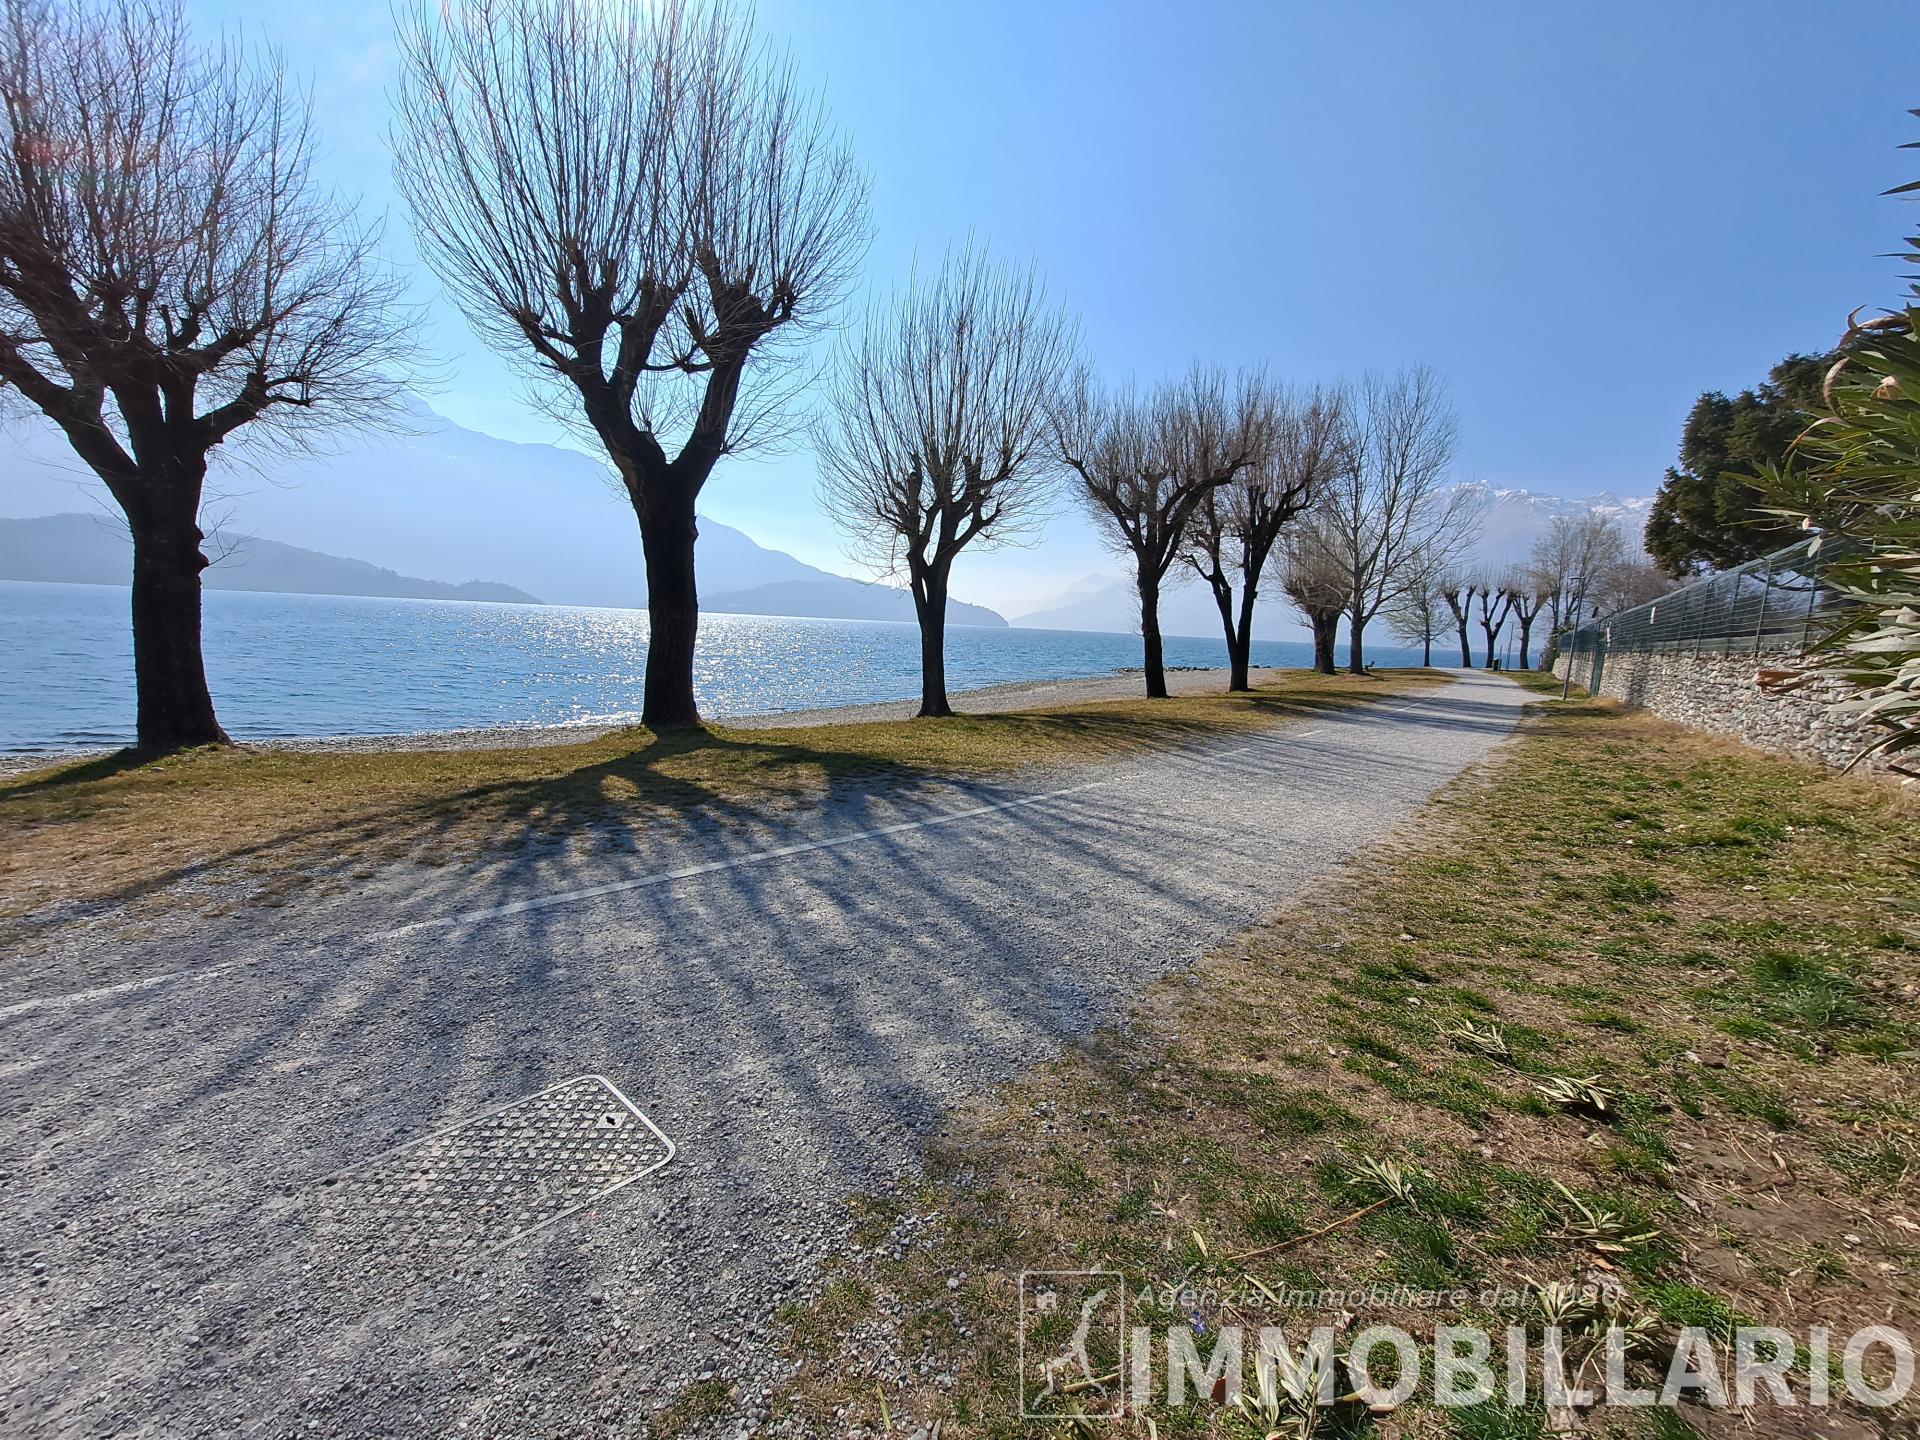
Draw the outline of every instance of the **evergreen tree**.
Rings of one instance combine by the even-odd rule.
[[[1767,381],[1732,398],[1716,392],[1702,394],[1691,409],[1682,436],[1679,467],[1668,470],[1650,511],[1644,545],[1662,569],[1675,578],[1735,566],[1790,544],[1798,535],[1792,523],[1762,511],[1765,500],[1751,477],[1763,468],[1777,466],[1786,460],[1789,446],[1811,421],[1820,401],[1821,378],[1832,362],[1832,356],[1791,355],[1772,368]]]

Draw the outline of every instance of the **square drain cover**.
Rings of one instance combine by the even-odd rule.
[[[674,1145],[605,1077],[588,1074],[340,1170],[320,1181],[323,1230],[379,1235],[385,1242],[455,1259],[481,1255],[521,1239],[658,1170],[674,1157]]]

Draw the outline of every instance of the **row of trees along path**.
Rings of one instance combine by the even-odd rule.
[[[420,250],[478,334],[524,371],[544,403],[599,444],[632,505],[644,557],[650,625],[642,719],[656,729],[695,725],[696,504],[717,464],[787,432],[799,356],[854,279],[868,238],[867,180],[822,110],[728,0],[614,6],[579,0],[491,0],[404,12],[392,153]],[[193,42],[178,8],[133,0],[0,0],[0,398],[21,396],[57,424],[124,511],[135,541],[132,597],[139,745],[153,751],[223,741],[201,658],[202,494],[212,453],[231,438],[285,443],[324,423],[376,424],[396,414],[414,361],[401,281],[376,261],[377,232],[314,183],[309,113],[272,57]],[[923,715],[948,714],[943,639],[952,568],[963,549],[1020,539],[1067,490],[1135,572],[1147,694],[1166,694],[1158,601],[1175,567],[1191,567],[1217,601],[1235,689],[1248,686],[1254,604],[1270,569],[1314,624],[1317,664],[1331,670],[1333,629],[1344,616],[1356,673],[1368,622],[1462,542],[1472,517],[1444,489],[1456,428],[1440,381],[1424,368],[1306,392],[1203,364],[1152,388],[1101,385],[1081,358],[1077,327],[1036,277],[968,244],[879,306],[838,349],[815,434],[824,500],[880,569],[906,579],[921,627]]]

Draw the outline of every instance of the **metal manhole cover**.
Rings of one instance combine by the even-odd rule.
[[[388,1241],[457,1259],[478,1256],[513,1243],[658,1170],[674,1157],[674,1145],[607,1078],[592,1074],[573,1079],[483,1115],[394,1148],[320,1180],[321,1229],[362,1235],[374,1230]]]

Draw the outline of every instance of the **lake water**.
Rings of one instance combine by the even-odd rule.
[[[208,591],[204,604],[205,652],[217,709],[228,732],[238,739],[407,732],[490,726],[638,722],[648,627],[645,612],[614,609]],[[135,717],[127,591],[119,587],[0,581],[0,750],[114,745],[131,742]],[[911,624],[715,614],[703,616],[695,678],[702,712],[715,718],[915,697],[919,693],[917,631]],[[957,627],[948,632],[948,676],[952,692],[1011,681],[1093,676],[1141,664],[1136,636],[1039,630]],[[1168,665],[1224,666],[1222,640],[1168,637]],[[1303,665],[1311,661],[1305,644],[1255,642],[1255,665]],[[1417,662],[1410,651],[1379,650],[1378,664]]]

